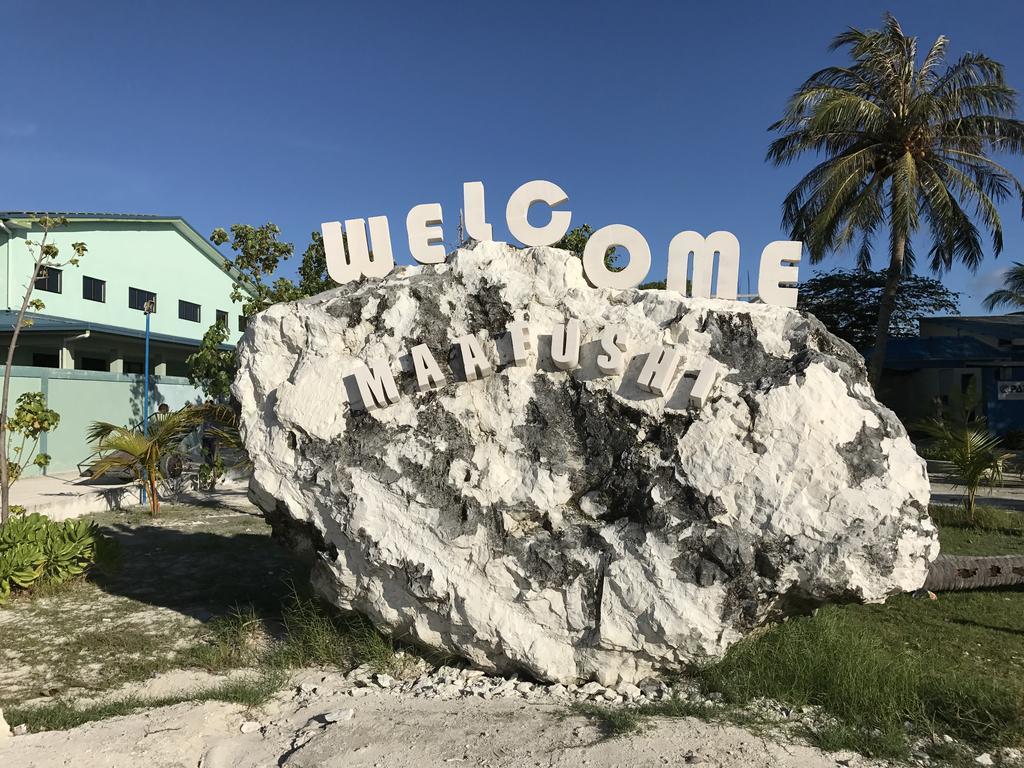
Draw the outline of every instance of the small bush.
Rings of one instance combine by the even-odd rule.
[[[380,671],[391,671],[395,662],[395,648],[391,640],[377,631],[367,619],[355,614],[342,614],[326,605],[314,596],[300,593],[294,588],[285,605],[282,616],[285,632],[284,640],[271,652],[271,663],[284,667],[325,666],[348,668],[361,664],[367,664]]]
[[[4,603],[13,592],[30,590],[39,585],[57,585],[81,576],[98,563],[109,563],[115,558],[115,544],[101,533],[95,522],[81,520],[53,521],[41,514],[33,514],[12,516],[0,529],[0,606]]]

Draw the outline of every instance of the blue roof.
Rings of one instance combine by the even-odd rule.
[[[959,365],[970,361],[991,363],[1021,358],[1020,353],[1015,354],[1009,350],[1001,350],[970,336],[935,336],[919,338],[890,338],[887,343],[885,368],[895,368],[948,367],[952,365]],[[865,351],[865,357],[869,359],[873,350],[869,349]]]
[[[975,316],[952,316],[921,318],[921,325],[939,325],[962,332],[991,336],[996,338],[1010,340],[1024,338],[1024,314],[1009,314],[1005,315]]]
[[[144,338],[145,330],[103,324],[82,320],[45,315],[26,311],[25,318],[32,321],[31,325],[22,328],[21,334],[46,333],[70,333],[86,331],[135,338]],[[182,337],[150,332],[151,341],[197,347],[201,343],[200,339]],[[0,310],[0,333],[12,332],[17,316],[17,311]],[[222,344],[220,348],[233,348],[233,345]]]

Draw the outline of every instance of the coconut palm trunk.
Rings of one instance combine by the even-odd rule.
[[[894,238],[886,282],[881,299],[875,339],[869,370],[869,379],[873,387],[877,388],[883,372],[892,314],[895,308],[897,295],[904,268],[906,237],[901,235]]]

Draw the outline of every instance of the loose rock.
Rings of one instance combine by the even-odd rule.
[[[347,721],[353,719],[355,713],[353,709],[349,708],[332,711],[322,715],[323,721],[327,723],[334,723]]]

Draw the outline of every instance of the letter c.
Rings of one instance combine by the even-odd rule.
[[[534,180],[522,185],[511,194],[506,207],[506,218],[509,231],[520,242],[526,246],[542,246],[551,245],[559,241],[568,231],[571,221],[571,211],[552,211],[549,223],[543,227],[533,227],[528,220],[528,213],[532,203],[541,202],[552,208],[567,202],[568,197],[562,189],[550,181]]]

